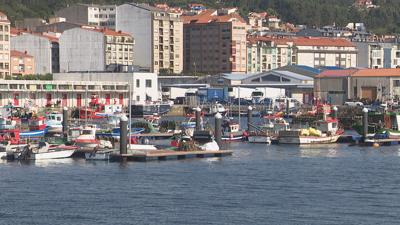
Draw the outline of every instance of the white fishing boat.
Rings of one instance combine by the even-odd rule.
[[[48,126],[50,126],[50,129],[47,131],[50,132],[62,132],[62,126],[63,118],[63,114],[58,112],[52,112],[54,113],[45,114],[45,119],[46,117],[45,124]]]
[[[338,120],[336,119],[327,118],[322,120],[314,121],[315,128],[310,127],[307,129],[295,129],[283,131],[279,132],[278,140],[279,144],[313,144],[332,143],[336,142],[340,136],[340,135],[344,130],[339,129]]]
[[[289,123],[285,121],[282,117],[276,116],[270,116],[262,118],[264,119],[261,125],[257,127],[252,125],[253,129],[253,131],[249,132],[248,137],[249,144],[250,143],[262,143],[271,144],[272,142],[277,140],[276,136],[277,137],[279,133],[279,131],[285,130],[289,130]]]
[[[224,115],[227,111],[227,110],[222,104],[218,103],[214,104],[212,104],[209,108],[207,112],[205,112],[205,115],[208,116],[214,116],[215,114],[220,113],[222,115]]]
[[[23,160],[25,159],[30,160],[53,159],[66,158],[71,157],[71,155],[80,147],[76,146],[56,145],[50,145],[50,144],[46,142],[42,142],[38,144],[40,145],[36,147],[32,145],[26,145],[22,150],[14,152],[8,152],[7,157],[9,159],[10,159],[9,155],[12,155],[13,158],[17,160]]]
[[[68,139],[70,142],[83,148],[93,148],[99,145],[101,141],[96,139],[96,134],[97,126],[93,124],[94,125],[87,125],[83,127],[71,128],[69,131]]]

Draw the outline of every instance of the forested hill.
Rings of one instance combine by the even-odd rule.
[[[380,5],[380,8],[365,11],[361,11],[353,7],[348,8],[357,0],[188,0],[166,0],[162,1],[148,0],[135,0],[132,2],[143,3],[166,3],[172,7],[178,7],[185,8],[188,3],[199,3],[204,5],[208,8],[237,7],[243,17],[250,12],[262,12],[266,11],[270,14],[275,14],[284,22],[296,24],[305,24],[309,27],[318,27],[335,24],[340,27],[347,25],[350,22],[364,22],[368,30],[384,28],[390,33],[400,33],[400,7],[399,0],[373,0],[374,5]],[[94,4],[114,4],[118,5],[133,1],[119,0],[0,0],[0,11],[5,12],[14,25],[15,20],[20,20],[24,18],[43,18],[48,19],[56,11],[69,5],[77,3]]]

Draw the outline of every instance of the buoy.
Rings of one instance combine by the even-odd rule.
[[[231,133],[230,138],[231,139],[233,139],[233,135]]]
[[[373,145],[373,147],[379,147],[379,144],[375,142]]]
[[[246,132],[244,132],[244,136],[247,137],[248,135],[248,133]]]

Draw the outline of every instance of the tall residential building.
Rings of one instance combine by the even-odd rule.
[[[113,64],[133,66],[133,62],[134,52],[133,48],[135,42],[131,35],[110,30],[82,26],[82,28],[75,28],[64,31],[59,39],[60,51],[60,72],[79,71],[104,71],[108,65]]]
[[[264,72],[284,66],[289,65],[296,61],[296,56],[292,54],[293,41],[290,39],[280,39],[263,37],[255,36],[248,36],[247,39],[247,73],[250,74],[260,73]]]
[[[34,57],[25,53],[14,50],[11,50],[11,75],[14,76],[20,75],[21,76],[27,75],[34,74]]]
[[[237,8],[231,9],[207,10],[195,15],[190,15],[184,16],[184,51],[185,55],[184,60],[184,72],[196,72],[213,74],[233,72],[238,73],[246,73],[246,63],[247,59],[246,46],[246,22],[236,13]]]
[[[164,72],[175,73],[181,73],[183,69],[183,41],[182,37],[183,31],[183,19],[179,17],[178,13],[155,7],[144,4],[127,3],[117,7],[116,29],[121,30],[131,35],[135,38],[135,65],[139,65],[141,69],[154,73]]]
[[[11,22],[7,19],[7,15],[3,14],[5,13],[0,12],[0,79],[4,79],[6,75],[10,75],[10,26]]]
[[[82,4],[78,3],[73,5],[55,12],[55,17],[64,17],[67,22],[75,23],[79,23],[84,25],[88,25],[95,26],[101,28],[107,28],[111,30],[116,30],[115,23],[116,19],[116,13],[117,9],[116,5],[104,5],[86,4]]]

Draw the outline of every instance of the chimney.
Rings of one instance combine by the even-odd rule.
[[[27,51],[23,52],[26,54],[27,54]]]
[[[107,27],[106,27],[102,30],[107,31]]]
[[[118,31],[119,34],[122,34],[122,31]]]

